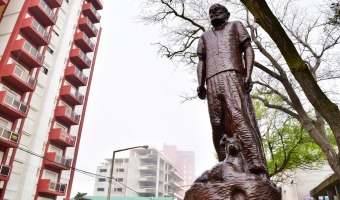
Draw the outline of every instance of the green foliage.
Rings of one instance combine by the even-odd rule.
[[[279,176],[287,170],[293,170],[299,168],[307,168],[312,169],[319,166],[318,164],[324,163],[326,159],[321,149],[309,136],[298,121],[283,113],[277,110],[266,107],[259,100],[253,100],[257,118],[263,139],[264,150],[266,154],[268,168],[270,176]],[[272,102],[280,103],[281,100],[272,95],[267,95],[266,98]]]
[[[82,193],[78,192],[74,199],[77,200],[92,200],[84,197],[88,194],[86,193]]]

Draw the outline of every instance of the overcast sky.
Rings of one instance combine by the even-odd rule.
[[[147,145],[162,149],[163,144],[176,145],[178,150],[189,151],[194,151],[196,155],[196,176],[217,163],[211,137],[211,129],[208,114],[206,101],[195,100],[182,104],[180,95],[191,90],[195,90],[197,86],[192,80],[192,75],[180,68],[176,69],[170,61],[157,55],[157,47],[150,45],[160,40],[160,30],[153,26],[147,26],[136,22],[135,18],[139,11],[139,0],[106,0],[104,4],[104,8],[100,13],[102,17],[101,24],[103,29],[93,77],[92,83],[82,135],[76,168],[96,174],[96,167],[112,156],[112,151],[119,149],[142,145]],[[92,196],[94,188],[94,178],[76,172],[72,189],[72,197],[78,192],[85,192]],[[115,156],[124,156],[123,152]]]
[[[113,150],[142,145],[149,145],[161,149],[164,143],[171,145],[177,145],[177,150],[196,151],[196,172],[200,173],[214,165],[216,161],[212,143],[210,126],[206,102],[196,100],[182,104],[180,95],[198,87],[192,81],[192,75],[181,69],[177,69],[168,59],[157,56],[157,47],[151,45],[159,40],[160,32],[157,27],[144,25],[136,22],[135,18],[138,13],[139,1],[130,0],[116,1],[104,1],[104,8],[100,13],[102,17],[101,23],[103,28],[85,119],[76,168],[95,173],[97,166],[107,158],[111,158]],[[93,193],[94,179],[76,172],[72,189],[72,196],[78,192]]]

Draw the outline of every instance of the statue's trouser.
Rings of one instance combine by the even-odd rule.
[[[213,134],[213,141],[219,160],[221,161],[225,159],[225,150],[220,146],[220,141],[224,134],[231,136],[238,133],[244,143],[243,154],[248,168],[251,172],[258,173],[267,173],[267,169],[261,139],[257,127],[253,127],[257,124],[251,120],[254,120],[249,110],[249,98],[245,91],[242,74],[235,71],[226,71],[215,75],[207,79],[207,95],[209,111]]]

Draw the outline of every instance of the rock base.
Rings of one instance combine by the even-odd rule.
[[[241,173],[237,174],[230,174],[226,177],[225,181],[219,182],[195,183],[185,194],[184,200],[281,200],[281,193],[279,189],[272,184],[268,179],[260,177],[256,175],[248,173]]]

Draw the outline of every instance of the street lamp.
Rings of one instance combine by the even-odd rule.
[[[142,148],[146,149],[150,146],[147,145],[143,145],[145,146],[138,146],[122,149],[117,150],[113,151],[111,166],[110,175],[109,184],[108,191],[107,200],[110,200],[111,187],[112,183],[113,175],[114,161],[115,157],[115,153],[118,152],[134,149],[138,148]]]

